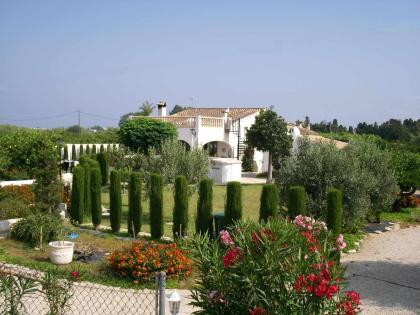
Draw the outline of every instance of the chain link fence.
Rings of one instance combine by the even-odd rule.
[[[43,314],[52,314],[56,315],[73,314],[131,314],[160,315],[165,314],[165,273],[160,273],[154,280],[154,289],[127,289],[86,282],[71,281],[66,279],[50,279],[43,273],[13,265],[0,263],[0,314]]]

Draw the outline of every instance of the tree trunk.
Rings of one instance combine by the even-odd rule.
[[[269,154],[268,168],[267,175],[267,183],[272,183],[272,154],[270,151]]]

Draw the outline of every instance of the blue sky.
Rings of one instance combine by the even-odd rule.
[[[420,118],[420,1],[168,1],[8,1],[0,0],[0,122],[42,127],[67,126],[77,122],[76,114],[45,120],[12,121],[7,119],[29,119],[72,112],[79,110],[115,120],[82,115],[82,125],[116,125],[121,114],[135,110],[145,100],[156,103],[161,100],[166,100],[170,108],[176,104],[191,105],[191,96],[195,106],[274,106],[278,113],[291,122],[307,115],[314,121],[338,119],[339,123],[350,125],[360,121],[381,122],[392,118]]]

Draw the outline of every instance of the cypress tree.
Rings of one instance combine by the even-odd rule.
[[[84,188],[85,186],[84,193],[84,214],[86,215],[90,215],[91,213],[91,194],[90,190],[91,184],[91,167],[89,163],[84,163],[83,165],[81,164],[84,169],[85,176],[84,177]]]
[[[102,184],[103,186],[107,185],[108,181],[109,166],[108,162],[108,158],[106,153],[102,152],[97,154],[96,158],[99,163],[100,169],[101,170]]]
[[[332,187],[327,193],[327,217],[326,221],[328,229],[332,231],[333,235],[338,236],[341,232],[342,223],[343,201],[343,196],[341,191]]]
[[[132,172],[130,176],[128,197],[129,199],[128,225],[128,231],[131,236],[134,237],[141,231],[142,208],[141,194],[142,188],[142,184],[140,174],[136,172]]]
[[[72,220],[78,222],[79,224],[83,223],[84,198],[84,168],[81,166],[77,166],[74,168],[73,175],[72,187],[71,198],[71,202],[70,215]]]
[[[90,183],[91,181],[90,189],[91,209],[92,221],[93,225],[96,229],[100,226],[102,217],[101,198],[101,174],[99,168],[94,168],[92,169],[91,170],[91,178]]]
[[[207,232],[209,236],[213,231],[213,220],[212,216],[213,206],[212,199],[213,201],[213,181],[210,179],[202,179],[199,184],[199,196],[197,204],[196,232],[201,234],[205,234]]]
[[[102,143],[100,146],[100,153],[104,153],[105,151],[104,146]]]
[[[234,181],[230,181],[227,186],[227,196],[225,210],[225,225],[229,225],[233,224],[235,220],[242,220],[242,188],[240,182]]]
[[[86,155],[90,155],[91,153],[90,145],[88,144],[87,144],[85,152]]]
[[[66,145],[65,143],[64,148],[63,160],[69,160],[68,147],[67,143]]]
[[[150,222],[151,234],[152,238],[156,238],[157,239],[162,237],[164,232],[163,227],[163,177],[159,174],[151,174],[150,181],[150,194],[149,198],[150,204]]]
[[[79,149],[79,161],[81,157],[84,153],[83,146],[84,145],[80,144]]]
[[[263,187],[260,200],[260,207],[259,220],[267,222],[270,217],[275,219],[278,215],[279,205],[279,193],[276,185],[272,184],[265,184]]]
[[[295,217],[299,215],[305,215],[306,213],[306,199],[305,190],[303,186],[290,186],[288,192],[288,209],[290,217],[294,218]]]
[[[119,171],[114,170],[111,172],[110,183],[110,215],[111,227],[113,232],[119,232],[121,223],[122,200],[121,199],[121,176]]]
[[[96,154],[97,152],[96,144],[93,144],[92,149],[92,154]]]
[[[74,143],[72,146],[72,155],[71,159],[74,161],[78,159],[77,158],[76,147]]]
[[[111,150],[111,146],[109,143],[107,146],[107,150],[105,151],[110,152]]]
[[[188,228],[189,219],[188,214],[188,182],[185,176],[180,176],[175,179],[174,209],[173,212],[173,232],[174,238],[179,237],[185,236],[187,234]]]
[[[61,145],[58,145],[57,148],[58,153],[59,161],[63,160],[62,155],[62,151],[63,149]]]

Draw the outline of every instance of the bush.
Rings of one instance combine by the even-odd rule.
[[[142,219],[142,202],[141,198],[142,184],[140,174],[132,171],[130,178],[129,185],[129,205],[128,220],[128,224],[127,228],[130,235],[134,237],[139,233],[141,229]]]
[[[77,158],[76,147],[74,143],[72,146],[72,153],[71,157],[73,158],[70,158],[74,161],[78,159]]]
[[[182,237],[187,235],[189,219],[188,214],[188,184],[187,179],[183,176],[178,176],[175,181],[174,205],[173,216],[173,232],[174,238],[178,237]]]
[[[163,223],[163,179],[161,175],[157,174],[152,174],[150,180],[150,194],[149,192],[150,204],[149,208],[150,214],[150,224],[151,234],[152,238],[158,239],[162,237],[164,232]]]
[[[255,161],[254,160],[254,148],[248,145],[244,151],[244,154],[242,158],[242,171],[247,172],[256,172],[257,170],[257,165]]]
[[[199,195],[197,204],[196,233],[204,234],[207,232],[209,236],[213,231],[213,218],[212,214],[213,208],[213,181],[210,179],[204,179],[200,181],[199,188]]]
[[[83,166],[76,166],[74,169],[73,174],[72,191],[71,196],[71,200],[70,215],[72,220],[77,222],[81,225],[83,222],[83,217],[85,204],[84,203],[84,193],[85,189],[84,184],[84,178],[85,174]]]
[[[110,216],[111,228],[114,233],[119,232],[121,224],[121,213],[122,209],[121,190],[121,176],[118,170],[111,171],[110,182]]]
[[[344,314],[345,305],[353,310],[355,315],[358,310],[359,298],[357,293],[344,291],[345,284],[342,280],[344,275],[344,270],[341,265],[329,257],[336,251],[337,244],[329,242],[328,233],[324,230],[325,224],[314,222],[309,218],[299,217],[295,224],[280,220],[271,220],[266,224],[259,224],[251,222],[239,222],[228,231],[221,231],[218,242],[213,242],[198,234],[191,240],[189,247],[193,263],[197,268],[197,280],[192,291],[192,304],[198,308],[197,314]]]
[[[228,183],[227,188],[227,193],[225,209],[225,223],[227,226],[233,224],[235,220],[242,220],[242,188],[240,182],[233,181]]]
[[[288,210],[290,217],[294,218],[295,217],[301,214],[301,215],[305,215],[306,213],[306,201],[305,188],[301,186],[293,186],[289,188],[288,193]]]
[[[267,222],[271,218],[276,218],[278,215],[280,201],[279,203],[279,193],[276,186],[273,184],[265,184],[262,190],[260,202],[260,206],[259,221],[263,221]]]
[[[93,155],[97,154],[97,151],[96,144],[93,144],[92,149],[92,153]]]
[[[69,160],[68,146],[66,143],[64,146],[63,160]]]
[[[90,155],[91,153],[90,145],[88,144],[87,144],[85,152],[86,155]]]
[[[99,163],[100,168],[101,172],[102,180],[102,184],[103,186],[107,185],[108,181],[109,166],[108,157],[106,153],[102,152],[97,154],[96,158]]]
[[[304,186],[306,190],[309,213],[316,218],[325,217],[325,210],[327,206],[327,191],[331,186],[343,191],[343,227],[348,231],[356,231],[362,226],[369,212],[374,210],[377,214],[389,208],[394,200],[397,191],[396,180],[390,168],[390,154],[386,151],[382,151],[376,144],[369,142],[350,142],[345,149],[337,149],[334,144],[328,144],[320,142],[311,142],[305,138],[298,142],[295,154],[283,161],[276,177],[276,182],[281,192],[285,194],[288,186],[299,185]]]
[[[102,213],[101,192],[101,174],[99,168],[93,168],[90,173],[90,194],[91,206],[92,222],[96,230],[100,226],[102,217]]]
[[[84,188],[85,186],[84,193],[84,215],[90,215],[92,206],[91,203],[91,190],[90,192],[91,186],[91,167],[89,163],[83,163],[83,166],[81,163],[81,165],[84,169]]]
[[[80,159],[80,158],[84,153],[83,145],[81,144],[80,143],[79,150],[79,161]]]
[[[343,198],[342,193],[340,190],[332,188],[328,191],[327,196],[327,219],[326,221],[328,229],[332,231],[333,235],[338,235],[341,233],[342,221],[342,213],[343,209],[342,208]]]
[[[11,185],[0,188],[0,220],[10,219],[15,218],[21,218],[26,216],[34,212],[33,201],[34,203],[34,194],[31,186],[24,185],[20,186]]]
[[[102,143],[100,146],[100,153],[104,153],[105,151],[104,146]]]
[[[183,278],[190,275],[191,269],[191,265],[185,251],[179,248],[176,243],[166,244],[146,243],[134,241],[130,248],[114,251],[108,258],[108,265],[111,270],[120,276],[134,280],[135,282],[139,281],[144,282],[155,281],[155,275],[161,271],[165,271],[168,278]]]
[[[140,117],[128,121],[121,127],[119,132],[120,138],[120,142],[134,151],[139,151],[143,153],[148,153],[149,149],[153,147],[159,150],[162,142],[168,139],[177,138],[177,131],[175,126],[169,123],[150,118]]]
[[[61,232],[63,223],[61,218],[55,215],[48,214],[42,213],[36,213],[38,214],[33,214],[21,219],[16,223],[12,225],[11,230],[11,237],[16,240],[20,241],[27,242],[33,245],[40,245],[41,235],[41,229],[42,231],[42,242],[48,242],[58,240]]]

